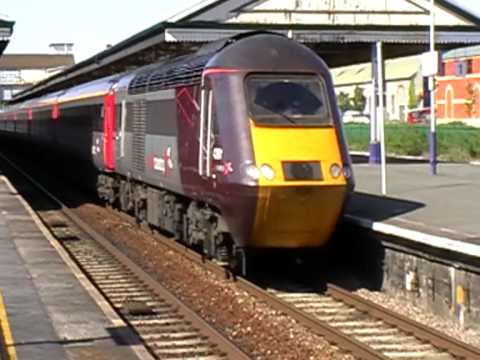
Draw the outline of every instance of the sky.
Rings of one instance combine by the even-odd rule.
[[[199,0],[96,0],[69,1],[63,0],[2,0],[0,7],[0,14],[5,15],[16,22],[13,35],[5,53],[46,53],[50,52],[48,44],[58,42],[74,43],[73,53],[77,62],[85,59],[105,49],[108,44],[113,45],[199,2]],[[480,10],[478,6],[478,0],[449,0],[474,12],[480,17]]]
[[[7,15],[9,19],[15,21],[13,35],[5,53],[46,53],[50,52],[48,45],[52,43],[74,43],[73,52],[77,62],[89,57],[105,49],[108,44],[113,45],[199,2],[199,0],[86,0],[79,1],[61,0],[1,0],[0,5],[0,15]]]

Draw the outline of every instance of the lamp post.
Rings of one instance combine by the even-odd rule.
[[[378,98],[379,106],[377,118],[379,130],[380,146],[381,179],[381,187],[382,195],[386,196],[387,192],[386,171],[386,163],[385,140],[385,121],[384,86],[384,74],[383,51],[382,42],[378,41],[376,45],[377,45],[377,70],[378,74],[377,76],[379,85],[378,92]]]
[[[435,90],[435,74],[432,74],[429,78],[430,104],[430,125],[429,148],[429,157],[432,176],[437,174],[437,148],[436,125],[436,113]],[[434,13],[435,5],[435,0],[431,0],[430,3],[430,54],[433,60],[435,52],[435,17]]]

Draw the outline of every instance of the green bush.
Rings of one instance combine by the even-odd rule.
[[[358,123],[349,123],[348,125],[344,126],[346,138],[349,145],[350,150],[360,151],[364,151],[368,150],[370,135],[370,131],[369,126],[364,124]]]
[[[385,138],[386,148],[388,145],[388,152],[394,154],[398,154],[414,156],[419,156],[428,150],[428,145],[425,139],[424,127],[415,126],[407,126],[404,124],[390,124],[385,127]]]
[[[440,160],[463,162],[475,159],[480,159],[480,129],[468,126],[462,123],[452,123],[438,126],[437,131],[437,143]],[[388,154],[420,156],[428,156],[428,135],[430,130],[428,125],[409,125],[405,123],[395,123],[386,123],[385,128],[386,150]],[[345,125],[345,132],[350,149],[358,151],[368,151],[370,136],[370,129],[369,124],[349,123]]]

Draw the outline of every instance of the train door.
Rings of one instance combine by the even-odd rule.
[[[116,131],[116,115],[115,96],[113,92],[111,92],[105,96],[104,101],[103,141],[103,156],[104,166],[105,170],[110,171],[115,171],[116,137],[115,139]]]
[[[202,89],[201,96],[201,113],[199,135],[199,148],[198,171],[200,176],[207,180],[213,180],[215,176],[212,176],[212,150],[214,143],[214,122],[216,121],[215,116],[214,101],[213,92],[208,81]]]
[[[116,107],[117,111],[116,116],[116,144],[115,148],[116,156],[116,162],[117,172],[121,172],[124,171],[125,165],[125,158],[126,148],[125,150],[126,142],[126,132],[127,110],[127,103],[124,98]]]

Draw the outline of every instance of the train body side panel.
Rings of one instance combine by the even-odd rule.
[[[200,86],[191,86],[187,87],[180,87],[175,90],[178,134],[178,148],[181,172],[181,181],[187,195],[193,198],[198,198],[199,192],[203,187],[205,196],[207,184],[205,180],[199,176],[198,170],[199,148],[200,107],[201,101],[201,91]]]
[[[188,197],[208,203],[220,211],[229,231],[233,236],[237,245],[243,247],[248,245],[253,227],[256,202],[258,191],[253,180],[245,177],[245,168],[254,161],[248,122],[245,119],[246,111],[243,98],[243,78],[242,74],[223,73],[219,72],[208,76],[205,82],[207,91],[212,90],[212,120],[214,124],[212,134],[212,147],[222,152],[221,158],[214,159],[211,153],[207,155],[211,157],[211,176],[200,176],[199,171],[199,154],[201,90],[199,86],[177,89],[178,138],[181,172],[181,179],[184,190]]]
[[[77,102],[58,106],[58,119],[52,119],[52,108],[48,106],[37,107],[30,110],[24,110],[18,114],[16,120],[7,123],[4,128],[7,133],[28,144],[23,151],[31,151],[65,173],[82,174],[77,180],[90,189],[95,189],[96,183],[96,176],[102,164],[100,162],[96,163],[92,148],[98,128],[102,125],[101,112],[101,98],[93,100]]]
[[[119,99],[117,122],[117,137],[116,156],[117,173],[159,188],[163,188],[183,195],[183,190],[180,177],[180,165],[178,143],[177,114],[175,98],[175,90],[165,90],[141,96],[128,96],[123,100]]]

